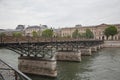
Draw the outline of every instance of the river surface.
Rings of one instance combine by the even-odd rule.
[[[82,57],[82,61],[80,63],[76,62],[57,62],[58,75],[57,78],[51,78],[47,77],[37,76],[27,75],[30,77],[34,80],[120,80],[120,48],[106,48],[99,51],[100,52],[95,53],[91,56]],[[12,51],[4,49],[0,49],[0,59],[4,60],[8,63],[12,65],[13,67],[17,68],[18,63],[18,59],[17,59],[19,55]]]

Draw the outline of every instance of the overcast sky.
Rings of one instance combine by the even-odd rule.
[[[18,24],[29,25],[34,25],[45,24],[51,27],[51,26],[56,28],[67,27],[71,27],[77,24],[86,25],[97,25],[103,23],[116,24],[120,23],[120,0],[0,0],[0,28],[10,28],[14,29]]]

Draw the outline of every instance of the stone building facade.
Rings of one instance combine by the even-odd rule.
[[[106,40],[107,39],[106,36],[104,35],[104,31],[108,26],[109,24],[103,24],[96,26],[96,30],[94,36],[95,34],[96,39],[105,39]],[[112,38],[115,40],[120,40],[120,24],[110,24],[111,25],[115,26],[117,28],[118,32],[118,34],[117,34]],[[111,35],[108,39],[109,40],[111,40]]]
[[[46,29],[47,29],[47,25],[41,25],[37,26],[39,25],[35,25],[33,26],[29,26],[25,29],[24,33],[25,31],[25,36],[32,36],[32,32],[34,31],[39,33],[40,36],[42,32],[42,31]]]
[[[112,38],[115,40],[120,40],[120,24],[99,24],[101,25],[91,26],[78,26],[78,25],[74,27],[66,28],[61,28],[61,29],[60,33],[61,37],[69,37],[67,36],[72,37],[72,33],[77,29],[79,32],[80,33],[85,33],[86,29],[90,29],[93,33],[94,35],[94,39],[98,39],[102,40],[102,39],[106,40],[107,39],[105,35],[104,36],[104,31],[108,26],[109,25],[113,25],[117,28],[118,32],[119,33]],[[108,39],[109,41],[111,39],[111,35]]]
[[[25,36],[32,36],[32,33],[33,31],[38,32],[40,31],[40,26],[28,26],[25,30]]]
[[[23,25],[19,25],[15,28],[17,29],[0,29],[0,33],[3,33],[7,36],[13,36],[13,33],[17,33],[18,32],[22,34],[22,36],[24,36],[24,32],[25,26]]]

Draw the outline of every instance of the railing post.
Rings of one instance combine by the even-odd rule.
[[[2,75],[1,73],[0,76],[0,80],[5,80]]]
[[[2,73],[0,73],[0,80],[13,80],[11,79],[16,80],[33,80],[31,79],[25,75],[20,71],[12,67],[12,66],[0,59],[0,63],[2,66],[3,67],[0,66],[0,67],[2,71]],[[5,73],[4,71],[5,69]],[[6,73],[7,73],[7,74],[6,75]]]
[[[18,80],[18,76],[16,72],[14,72],[15,76],[15,80]]]

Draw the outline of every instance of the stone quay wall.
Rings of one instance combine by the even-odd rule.
[[[56,61],[57,60],[52,60],[38,59],[23,58],[19,58],[19,60],[18,58],[19,62],[18,66],[19,70],[25,73],[39,75],[47,76],[52,77],[56,77],[57,76]]]
[[[120,47],[120,41],[104,41],[103,47],[107,48],[108,47]]]

